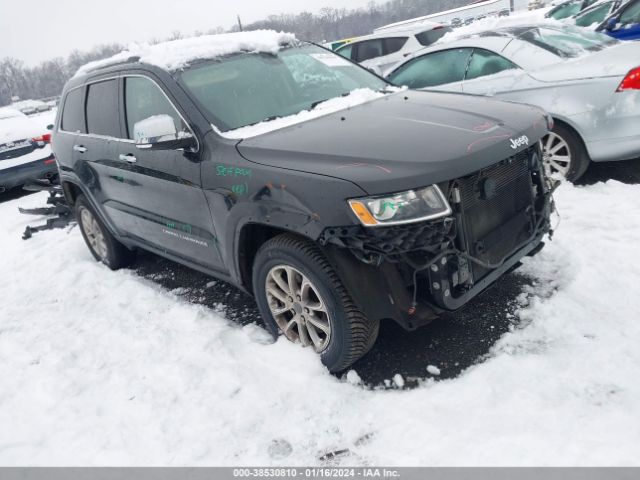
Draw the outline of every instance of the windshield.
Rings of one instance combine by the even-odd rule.
[[[601,50],[616,43],[616,40],[606,35],[591,31],[565,27],[563,30],[543,27],[538,27],[525,30],[520,34],[519,38],[546,50],[560,57],[567,58],[575,58],[588,52],[592,52]]]
[[[603,22],[609,13],[614,3],[615,2],[608,2],[585,11],[575,17],[575,25],[582,27],[587,27],[591,26],[595,24],[599,24]]]
[[[574,1],[562,4],[555,8],[550,12],[548,16],[555,19],[559,20],[574,16],[581,11],[582,1],[584,0],[574,0]]]
[[[222,132],[295,114],[305,110],[312,110],[324,101],[346,95],[357,89],[367,88],[375,91],[385,89],[389,85],[373,74],[338,55],[316,46],[307,44],[284,49],[275,54],[265,54],[245,53],[194,66],[180,73],[182,83],[208,115],[210,121]]]

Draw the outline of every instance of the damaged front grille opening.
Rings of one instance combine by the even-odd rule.
[[[539,146],[537,145],[507,159],[467,176],[456,179],[441,187],[446,194],[453,211],[451,216],[434,221],[371,229],[359,225],[324,229],[319,243],[347,249],[360,261],[376,267],[388,262],[396,265],[412,294],[412,303],[408,310],[409,315],[414,314],[419,304],[419,292],[428,292],[428,298],[420,298],[431,305],[453,311],[464,302],[459,300],[495,270],[505,265],[516,254],[534,243],[551,230],[547,214],[553,210],[552,191],[543,173]]]

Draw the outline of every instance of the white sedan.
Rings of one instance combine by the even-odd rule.
[[[392,83],[420,89],[432,89],[488,96],[540,106],[555,118],[555,127],[544,143],[545,163],[551,173],[557,172],[574,182],[586,171],[590,161],[599,162],[630,159],[640,156],[640,49],[636,41],[623,43],[604,35],[575,27],[560,27],[544,24],[501,28],[477,33],[448,43],[441,43],[417,52],[386,75]]]
[[[0,109],[0,193],[17,186],[24,185],[29,179],[44,178],[51,178],[57,174],[57,167],[50,145],[51,135],[42,124],[40,119],[28,117],[19,111],[6,107]]]

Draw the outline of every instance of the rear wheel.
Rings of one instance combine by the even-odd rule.
[[[271,239],[262,246],[256,256],[253,273],[253,288],[259,308],[267,327],[274,336],[283,335],[292,342],[313,348],[330,371],[335,372],[344,370],[365,354],[373,345],[378,332],[378,322],[370,322],[355,304],[333,268],[318,247],[311,243],[291,235],[285,234]]]
[[[590,161],[588,154],[581,139],[574,131],[562,124],[556,123],[552,131],[541,140],[545,170],[548,176],[558,174],[569,181],[574,182],[580,178],[586,171],[589,165]]]
[[[116,240],[107,229],[84,196],[80,194],[75,201],[76,217],[83,237],[92,254],[96,260],[103,263],[113,270],[125,267],[131,264],[135,257],[135,253]]]

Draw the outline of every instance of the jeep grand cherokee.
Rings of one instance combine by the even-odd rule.
[[[382,319],[392,319],[411,330],[434,319],[445,310],[457,310],[528,255],[540,250],[553,205],[550,190],[542,168],[539,139],[548,132],[549,120],[540,109],[477,97],[396,89],[368,71],[324,49],[275,32],[253,32],[181,40],[125,52],[109,60],[84,67],[65,87],[53,141],[65,195],[75,208],[82,234],[94,257],[114,270],[130,264],[135,248],[145,249],[229,282],[254,295],[269,332],[314,349],[331,371],[342,371],[372,348]]]

